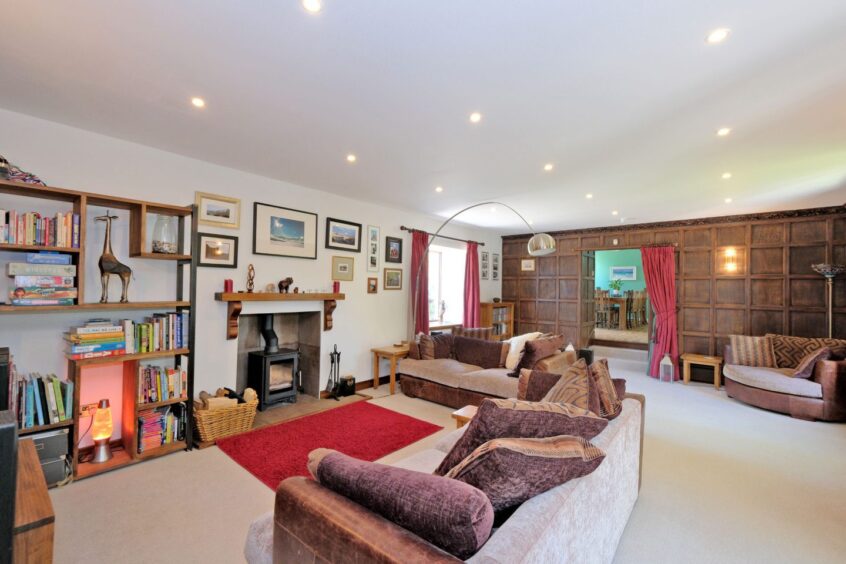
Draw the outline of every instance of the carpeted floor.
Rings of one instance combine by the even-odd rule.
[[[846,543],[846,425],[803,422],[739,404],[707,384],[661,384],[644,376],[645,352],[601,349],[598,356],[610,356],[613,375],[627,378],[630,390],[647,394],[644,486],[618,550],[616,563],[684,562],[689,563],[749,563],[842,562]],[[250,521],[273,507],[273,492],[215,447],[200,451],[182,452],[50,491],[57,515],[55,563],[242,562],[243,543]],[[373,403],[446,428],[379,460],[386,463],[427,448],[454,428],[449,408],[398,394],[374,399]]]

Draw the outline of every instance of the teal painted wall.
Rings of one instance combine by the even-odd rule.
[[[646,286],[644,281],[641,254],[640,249],[627,249],[623,250],[597,251],[595,265],[595,286],[607,290],[610,279],[610,270],[612,266],[635,266],[637,270],[637,280],[633,281],[623,281],[622,291],[635,290],[644,290]]]

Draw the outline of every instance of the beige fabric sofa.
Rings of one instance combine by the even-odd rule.
[[[397,372],[400,376],[401,389],[406,396],[419,398],[456,408],[460,408],[469,405],[479,405],[485,397],[503,398],[518,398],[518,378],[507,376],[512,370],[505,368],[496,368],[486,369],[447,358],[430,360],[420,360],[407,358],[400,361]],[[561,374],[578,358],[574,350],[555,354],[536,363],[533,369]]]
[[[610,422],[606,429],[591,442],[606,452],[606,458],[596,471],[587,476],[573,480],[537,496],[520,506],[506,522],[494,531],[488,541],[468,562],[483,564],[522,562],[611,562],[639,493],[642,457],[644,397],[627,393],[622,414]],[[290,478],[282,482],[277,492],[276,508],[296,507],[297,511],[287,511],[288,518],[275,520],[272,512],[262,516],[251,525],[245,547],[245,557],[250,564],[268,564],[272,562],[454,562],[458,560],[424,541],[412,533],[355,504],[314,483],[298,478]],[[435,469],[467,427],[463,427],[445,436],[434,448],[422,451],[396,463],[398,467],[429,473]],[[331,530],[332,541],[323,538],[324,532]]]

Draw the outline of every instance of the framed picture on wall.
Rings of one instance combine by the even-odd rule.
[[[229,268],[237,268],[238,238],[234,236],[229,236],[206,233],[197,233],[198,237],[200,253],[198,266]]]
[[[387,236],[386,239],[385,262],[390,263],[402,263],[402,248],[403,240],[400,238]]]
[[[253,245],[253,253],[258,254],[285,257],[313,259],[317,259],[317,214],[293,209],[256,202],[254,206]]]
[[[384,271],[383,290],[402,290],[402,269],[390,268],[385,268]]]
[[[521,271],[530,272],[535,271],[535,259],[521,259]]]
[[[325,247],[330,249],[354,252],[361,252],[361,241],[362,225],[358,223],[350,222],[333,218],[326,218],[326,234]]]
[[[483,251],[480,253],[481,257],[480,266],[481,280],[488,280],[490,276],[489,277],[490,267],[490,261],[489,257],[490,255],[488,251]]]
[[[378,290],[378,277],[368,277],[367,282],[367,294],[376,294]]]
[[[380,227],[369,225],[367,229],[367,271],[372,272],[379,272],[380,243]]]
[[[612,266],[610,269],[610,280],[634,281],[637,280],[636,272],[637,268],[636,266]]]
[[[500,255],[497,253],[492,253],[491,272],[491,279],[495,281],[499,279],[500,275],[499,271],[500,261]]]
[[[338,256],[332,256],[332,279],[339,281],[353,281],[354,277],[354,260],[352,257]]]
[[[238,229],[240,225],[240,199],[200,192],[195,192],[195,203],[197,207],[198,217],[199,224],[225,228]]]

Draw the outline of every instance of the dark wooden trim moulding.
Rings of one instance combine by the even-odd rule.
[[[647,223],[618,225],[590,228],[550,231],[546,232],[553,236],[560,236],[595,233],[605,233],[612,232],[616,233],[648,229],[660,229],[675,228],[732,223],[737,223],[824,216],[846,213],[846,203],[842,206],[836,206],[767,212],[761,212],[752,214],[736,215]],[[531,233],[502,236],[503,240],[517,240],[532,237]]]

